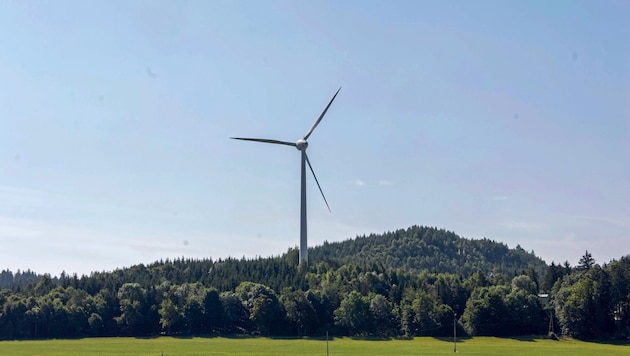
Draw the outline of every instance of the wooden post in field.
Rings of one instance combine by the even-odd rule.
[[[454,347],[454,353],[456,353],[456,321],[456,314],[454,314],[454,320],[453,329],[454,335],[453,333]]]
[[[329,356],[329,343],[328,345],[329,335],[327,330],[326,332],[326,346],[327,356]]]

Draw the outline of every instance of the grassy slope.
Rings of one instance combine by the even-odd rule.
[[[326,341],[309,339],[226,338],[182,338],[160,337],[147,339],[127,338],[93,338],[72,340],[0,341],[0,354],[6,355],[177,355],[326,355]],[[457,345],[458,354],[475,355],[522,355],[545,354],[586,355],[630,355],[630,344],[618,345],[582,342],[574,340],[555,341],[546,339],[507,339],[488,337],[479,337],[460,341]],[[329,342],[330,355],[453,355],[453,342],[425,337],[411,340],[372,341],[338,338]]]

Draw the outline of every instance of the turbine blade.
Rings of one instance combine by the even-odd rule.
[[[304,137],[305,138],[302,139],[307,140],[314,130],[318,125],[334,100],[341,88],[342,87],[340,87],[318,118]]]
[[[250,141],[261,142],[266,143],[279,144],[286,145],[294,147],[296,146],[296,144],[291,142],[282,141],[267,139],[249,138],[229,137],[232,139]]]
[[[331,211],[324,194],[316,176],[313,169],[309,159],[305,152],[304,152],[306,160],[311,171],[314,177],[321,194],[324,200],[329,211],[330,213]]]

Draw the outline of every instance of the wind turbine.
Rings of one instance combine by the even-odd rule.
[[[322,196],[330,212],[330,208],[315,174],[306,152],[308,145],[307,140],[321,121],[337,95],[342,87],[340,87],[334,95],[328,104],[309,130],[304,137],[295,142],[291,142],[268,139],[251,138],[231,137],[231,139],[268,143],[285,145],[294,147],[301,152],[301,203],[300,226],[300,237],[299,264],[308,263],[307,236],[307,221],[306,198],[306,164],[308,164]]]

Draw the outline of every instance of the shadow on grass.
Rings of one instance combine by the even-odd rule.
[[[134,336],[133,338],[141,340],[148,340],[157,339],[163,337],[170,337],[176,339],[180,339],[184,340],[196,338],[206,338],[227,337],[222,335],[206,334],[197,335],[185,334],[158,334],[156,335]]]
[[[362,341],[390,341],[394,339],[391,337],[368,336],[367,336],[354,336],[350,337],[351,340]]]
[[[522,335],[522,336],[502,337],[503,338],[508,339],[525,342],[534,342],[540,340],[546,339],[553,340],[558,340],[544,335]]]
[[[481,335],[477,337],[486,337],[490,338],[495,337],[501,339],[507,339],[524,342],[535,342],[541,340],[557,340],[550,337],[546,335],[531,335],[509,336],[503,336]],[[470,340],[475,337],[466,336],[459,338],[458,336],[457,342],[463,342],[466,340]],[[448,338],[435,338],[445,341],[453,343],[452,337]]]
[[[209,335],[195,335],[195,337],[206,338],[215,338],[240,339],[251,339],[260,338],[276,340],[301,340],[299,339],[326,341],[326,335],[306,336],[277,335],[271,335],[249,334],[211,334]],[[331,334],[328,338],[329,341],[331,341],[335,338]]]
[[[559,336],[539,335],[529,335],[525,336],[505,337],[506,339],[510,339],[519,341],[532,342],[543,340],[553,340],[557,341],[568,340],[575,340],[570,337]],[[582,340],[574,339],[582,342],[590,343],[610,345],[623,346],[630,346],[630,340],[620,339],[614,339],[602,339],[586,340]]]
[[[238,339],[255,339],[260,338],[260,339],[283,340],[297,340],[330,341],[344,337],[329,335],[330,336],[322,335],[291,336],[283,335],[271,335],[271,336],[252,334],[209,334],[195,335],[173,334],[170,335],[139,336],[134,338],[139,339],[151,339],[158,338],[162,336],[180,339],[205,338],[210,339],[215,338]],[[353,336],[355,337],[344,336],[353,340],[372,341],[382,341],[401,340],[405,340],[405,338],[366,336]]]
[[[477,336],[482,337],[490,338],[495,337],[501,339],[507,339],[524,342],[533,342],[541,340],[557,340],[550,337],[546,335],[534,335],[512,336],[513,337],[505,336],[495,336],[488,335],[484,336]],[[449,337],[434,337],[434,339],[449,343],[453,343],[453,336]],[[463,336],[461,337],[457,337],[457,343],[463,343],[467,341],[471,340],[475,337],[467,336]]]
[[[433,339],[448,343],[453,343],[453,337],[451,336],[449,337],[433,337]],[[469,340],[473,338],[468,336],[463,336],[461,337],[457,337],[456,342],[457,343],[464,343]]]
[[[630,347],[630,340],[626,339],[601,339],[599,340],[589,340],[584,342],[587,342],[608,345],[623,346]]]

